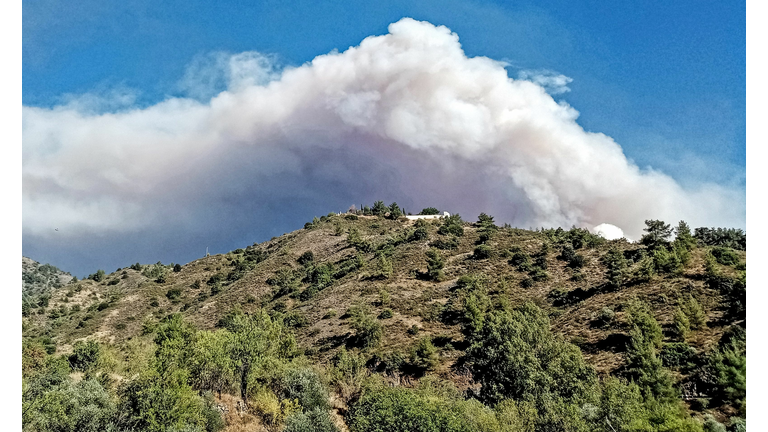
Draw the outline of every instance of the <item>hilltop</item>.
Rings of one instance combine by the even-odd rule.
[[[339,367],[339,356],[356,353],[364,358],[367,371],[394,385],[412,387],[426,376],[449,381],[462,395],[490,399],[470,355],[484,323],[497,311],[514,311],[530,303],[548,319],[555,338],[579,349],[586,363],[601,377],[632,376],[632,354],[628,354],[641,309],[660,325],[660,337],[654,357],[663,361],[688,412],[703,420],[705,414],[727,424],[732,416],[745,415],[740,401],[717,396],[702,375],[719,349],[740,328],[745,329],[746,236],[738,230],[697,229],[693,235],[682,222],[673,243],[670,226],[649,224],[649,235],[636,244],[625,239],[609,241],[578,228],[530,230],[496,226],[491,216],[482,214],[477,222],[463,222],[459,216],[414,222],[398,216],[399,210],[356,214],[329,214],[307,223],[303,229],[220,255],[206,256],[186,264],[132,264],[109,273],[99,270],[85,280],[68,279],[59,271],[36,272],[51,275],[32,294],[45,300],[24,311],[23,339],[42,344],[52,356],[70,356],[79,341],[98,341],[111,361],[106,371],[118,382],[132,380],[154,351],[157,330],[176,314],[198,331],[227,328],[239,314],[254,315],[264,311],[287,326],[295,335],[301,358],[321,369]],[[354,400],[337,387],[331,394],[333,420],[345,429]],[[228,430],[237,430],[244,417],[233,418],[235,391],[216,400],[227,412]]]
[[[49,264],[42,264],[27,257],[22,257],[22,293],[27,296],[33,296],[44,295],[55,289],[60,288],[70,282],[74,278],[71,274],[63,271]]]

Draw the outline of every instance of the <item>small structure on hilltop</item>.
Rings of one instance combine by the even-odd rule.
[[[450,213],[444,211],[442,214],[430,215],[409,215],[405,216],[406,218],[410,220],[427,219],[437,219],[445,217],[451,217]]]

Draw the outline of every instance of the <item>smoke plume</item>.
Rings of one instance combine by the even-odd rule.
[[[632,239],[641,236],[644,219],[686,220],[693,226],[743,226],[745,215],[744,194],[711,184],[686,190],[665,174],[633,165],[610,136],[585,131],[577,122],[577,110],[551,96],[542,85],[566,91],[569,78],[561,75],[529,74],[510,79],[502,63],[485,57],[466,57],[456,35],[447,28],[405,18],[390,25],[387,35],[367,37],[359,46],[319,56],[301,67],[280,69],[270,57],[251,52],[197,61],[182,83],[194,98],[171,98],[149,107],[97,113],[78,102],[52,108],[23,107],[23,232],[25,247],[42,247],[56,236],[71,246],[88,241],[132,242],[142,235],[181,245],[193,237],[201,241],[214,234],[231,238],[273,235],[272,223],[289,232],[313,216],[376,200],[395,201],[414,213],[430,205],[472,219],[482,211],[518,227],[616,225]],[[227,88],[211,97],[211,83],[223,82]]]

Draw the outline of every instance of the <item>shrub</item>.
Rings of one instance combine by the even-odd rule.
[[[533,286],[534,285],[534,281],[532,278],[528,277],[527,277],[520,282],[520,286],[523,288],[529,288]]]
[[[453,250],[458,248],[459,242],[458,238],[454,236],[450,236],[449,238],[445,239],[439,238],[431,242],[429,245],[438,249],[447,250]]]
[[[680,340],[685,340],[690,330],[691,325],[689,320],[685,313],[678,307],[673,317],[673,322],[672,326],[675,334]]]
[[[170,289],[166,292],[166,296],[169,300],[174,301],[178,300],[181,296],[182,292],[181,288],[175,287]]]
[[[428,269],[427,274],[430,279],[436,281],[440,281],[444,279],[443,269],[445,264],[443,257],[437,249],[432,248],[426,252],[427,258],[427,267]]]
[[[383,330],[381,325],[376,318],[371,315],[367,310],[361,307],[353,307],[349,312],[352,318],[350,325],[355,332],[355,339],[358,344],[366,348],[375,347],[380,341],[383,334]]]
[[[436,215],[440,214],[440,212],[437,208],[433,207],[426,207],[428,208],[424,208],[419,214],[420,215]]]
[[[306,251],[297,259],[298,263],[304,266],[305,266],[314,262],[315,258],[314,257],[314,253],[311,251]]]
[[[357,220],[359,219],[357,215],[351,214],[349,214],[345,216],[345,219],[350,220]]]
[[[598,320],[603,326],[609,325],[612,323],[615,317],[615,313],[613,309],[605,305],[601,310],[598,315]]]
[[[545,281],[549,278],[549,274],[545,271],[540,268],[536,268],[531,274],[531,279],[532,279],[537,282]]]
[[[382,216],[389,210],[383,201],[376,201],[371,209],[371,214],[375,216]]]
[[[511,256],[508,262],[511,265],[517,266],[527,262],[527,264],[531,262],[530,256],[526,253],[519,251],[514,251]]]
[[[389,218],[395,220],[399,218],[403,215],[402,211],[395,201],[389,207]]]
[[[474,249],[473,255],[473,259],[479,260],[486,259],[490,258],[492,254],[492,249],[488,245],[482,244]]]
[[[330,309],[328,310],[327,310],[323,317],[323,319],[328,319],[333,318],[337,316],[337,311],[334,309]]]
[[[671,368],[692,367],[694,366],[693,362],[695,361],[697,353],[696,349],[684,342],[677,342],[675,343],[668,343],[663,345],[659,355],[663,365]]]
[[[88,279],[94,280],[96,282],[100,282],[104,280],[105,274],[104,270],[99,269],[95,274],[88,275]]]
[[[308,326],[309,324],[306,316],[299,311],[295,310],[297,311],[292,311],[285,315],[283,319],[283,323],[288,327],[299,328]]]
[[[710,252],[714,257],[719,264],[731,266],[735,265],[739,263],[739,257],[732,249],[724,247],[714,247]]]
[[[317,408],[328,411],[329,407],[328,396],[328,391],[317,373],[313,370],[309,368],[303,368],[299,369],[289,369],[282,378],[280,384],[280,394],[282,399],[297,400],[301,406],[306,410],[312,410]]]
[[[56,385],[52,385],[43,390],[39,384],[33,382],[25,391],[22,397],[22,418],[23,430],[56,431],[91,431],[116,430],[117,411],[113,397],[100,383],[92,379],[88,379],[75,383],[70,380],[63,379]],[[27,391],[29,387],[33,388],[38,387],[38,391]]]
[[[576,254],[568,261],[568,266],[572,268],[577,269],[584,267],[586,260],[586,258],[582,255]]]
[[[318,408],[308,411],[297,411],[287,417],[285,424],[284,432],[338,432],[339,430],[333,422],[328,411]]]
[[[84,372],[90,371],[97,367],[101,356],[101,349],[99,344],[94,341],[90,340],[86,342],[79,341],[74,344],[73,348],[73,352],[69,357],[69,363],[72,370]]]
[[[653,316],[647,304],[633,301],[629,306],[628,313],[630,328],[630,343],[627,350],[628,368],[630,372],[646,398],[654,398],[660,401],[670,401],[676,399],[677,395],[672,376],[663,367],[662,361],[658,357],[658,350],[661,346],[662,331],[660,326]]]
[[[392,310],[388,308],[386,309],[384,309],[380,314],[378,318],[381,319],[388,319],[393,317],[394,315]]]
[[[576,256],[576,253],[571,244],[568,244],[564,245],[558,258],[564,261],[569,262]]]
[[[706,327],[706,316],[699,302],[692,296],[688,295],[687,299],[682,303],[681,308],[689,322],[692,329],[698,330]]]
[[[439,358],[437,349],[433,344],[431,338],[425,337],[420,339],[416,346],[411,350],[411,364],[417,368],[427,371],[430,371],[435,369],[439,363]]]
[[[551,332],[549,319],[538,307],[530,302],[511,310],[501,310],[488,313],[480,330],[469,337],[470,346],[467,350],[466,357],[475,381],[481,384],[480,395],[484,401],[495,404],[505,399],[532,401],[539,412],[536,430],[559,430],[555,424],[565,422],[580,422],[581,414],[564,410],[555,401],[561,404],[581,404],[589,398],[595,390],[597,383],[596,372],[584,360],[578,347],[563,341]],[[567,364],[567,368],[560,367]]]
[[[446,432],[495,431],[502,430],[494,412],[475,400],[465,401],[451,385],[423,379],[418,389],[398,387],[391,388],[385,387],[370,389],[350,410],[347,420],[352,432]]]
[[[182,266],[179,264],[175,264],[173,268],[173,271],[176,272],[180,272],[182,270]]]
[[[410,241],[419,241],[427,239],[429,235],[428,232],[427,228],[423,226],[416,228],[409,238]]]
[[[619,289],[624,283],[626,276],[627,261],[622,253],[617,249],[610,249],[602,259],[607,268],[606,277],[607,278],[609,287],[613,289]]]
[[[448,217],[441,219],[442,223],[438,231],[440,234],[447,235],[452,235],[457,237],[461,237],[464,233],[463,226],[463,222],[459,214],[455,214]]]

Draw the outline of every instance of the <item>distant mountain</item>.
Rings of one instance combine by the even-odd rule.
[[[22,257],[22,292],[26,295],[33,296],[47,293],[54,289],[62,287],[71,281],[73,277],[70,273],[62,271],[56,267],[49,264],[42,264],[27,257]]]

